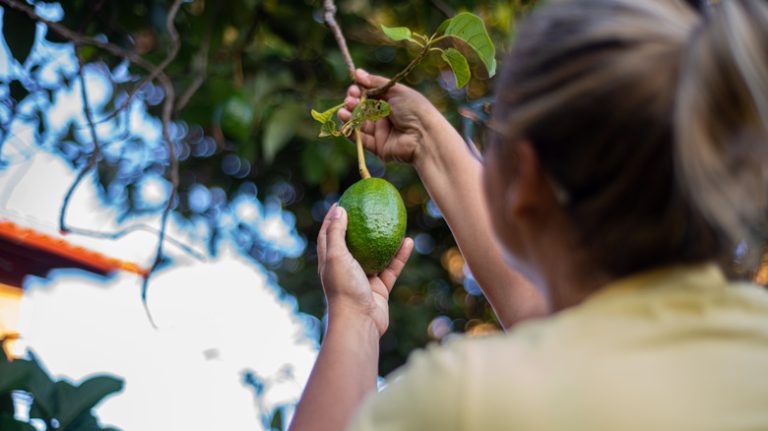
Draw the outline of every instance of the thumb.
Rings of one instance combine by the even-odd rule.
[[[337,205],[334,209],[331,215],[331,223],[327,231],[327,250],[326,254],[328,258],[339,257],[349,253],[346,245],[345,238],[347,223],[347,215],[345,209]]]
[[[363,69],[357,69],[355,73],[355,77],[357,82],[363,86],[367,88],[373,88],[382,86],[386,84],[389,80],[389,79],[381,76],[369,74],[368,72]]]

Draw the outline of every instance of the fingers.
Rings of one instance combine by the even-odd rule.
[[[317,245],[318,267],[318,273],[322,272],[322,269],[325,263],[326,258],[327,242],[327,231],[330,224],[331,216],[335,209],[338,204],[334,203],[326,214],[325,216],[318,235]]]
[[[389,80],[389,79],[381,76],[368,74],[368,72],[362,69],[357,69],[355,72],[355,81],[367,88],[373,88],[381,86],[386,84]]]
[[[379,274],[379,277],[389,292],[391,291],[397,279],[408,260],[415,244],[411,238],[405,238],[401,246],[389,266]]]
[[[346,109],[347,108],[343,108],[336,112],[338,117],[342,122],[348,122],[351,118],[351,111]]]
[[[355,73],[356,82],[360,85],[351,85],[347,90],[347,96],[344,101],[344,107],[337,112],[337,117],[344,122],[351,120],[351,113],[359,103],[362,93],[360,86],[361,85],[368,88],[375,88],[386,84],[390,79],[376,75],[372,75],[362,69],[357,69]]]
[[[331,212],[331,216],[329,226],[327,230],[327,241],[326,258],[328,259],[341,257],[349,253],[345,240],[345,237],[347,225],[347,215],[345,209],[337,205]]]
[[[348,87],[347,96],[344,101],[345,105],[337,114],[340,119],[345,122],[351,118],[351,113],[358,104],[360,98],[362,94],[360,87],[355,84]]]

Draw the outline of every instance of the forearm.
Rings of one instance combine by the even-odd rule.
[[[290,431],[342,431],[348,423],[365,395],[376,388],[376,381],[378,373],[379,337],[378,332],[374,324],[365,319],[340,316],[329,313],[328,329],[316,362],[291,424]]]
[[[482,165],[470,155],[461,136],[449,123],[444,121],[434,123],[424,136],[432,142],[425,142],[424,148],[431,148],[430,152],[420,154],[414,164],[428,192],[440,209],[453,234],[464,257],[475,278],[494,309],[502,325],[507,329],[517,322],[533,316],[544,314],[547,310],[544,298],[522,275],[507,266],[493,233],[482,186]]]

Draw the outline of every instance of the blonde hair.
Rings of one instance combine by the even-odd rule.
[[[684,56],[681,78],[677,93],[676,125],[677,159],[683,174],[684,186],[708,220],[717,227],[730,243],[746,241],[753,255],[759,251],[758,243],[765,240],[768,205],[768,3],[759,1],[725,0],[715,4],[693,32]]]
[[[767,186],[768,53],[768,6],[758,0],[723,0],[704,17],[679,0],[554,0],[535,10],[519,27],[514,46],[497,84],[496,121],[511,125],[510,136],[530,139],[544,167],[568,197],[565,207],[585,247],[603,270],[618,276],[658,265],[711,260],[731,253],[734,244],[758,232],[766,216]]]

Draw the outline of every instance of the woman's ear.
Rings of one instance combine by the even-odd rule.
[[[524,140],[515,144],[516,166],[506,185],[506,190],[504,195],[505,203],[505,213],[519,222],[539,218],[559,206],[556,195],[545,171],[539,160],[536,150],[529,141]]]

